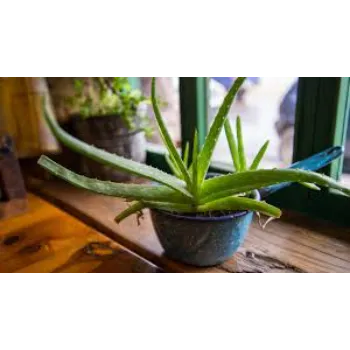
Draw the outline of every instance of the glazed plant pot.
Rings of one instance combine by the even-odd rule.
[[[145,162],[146,156],[146,139],[143,130],[139,129],[130,131],[125,125],[122,119],[116,115],[107,115],[101,116],[91,117],[84,119],[78,116],[71,117],[70,132],[79,139],[98,148],[141,163]],[[77,171],[86,176],[102,180],[119,182],[130,181],[135,178],[131,175],[117,170],[108,166],[105,166],[93,160],[78,155],[77,163],[78,167]]]
[[[165,211],[152,209],[151,216],[156,233],[163,248],[166,256],[179,262],[195,266],[204,267],[214,266],[222,263],[231,257],[243,243],[252,220],[253,216],[253,212],[249,211],[237,211],[225,216],[208,217],[177,214]],[[259,191],[254,191],[254,198],[260,200]]]

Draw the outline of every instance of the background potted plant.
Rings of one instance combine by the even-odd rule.
[[[244,78],[237,78],[227,95],[215,118],[203,147],[199,148],[196,133],[194,137],[192,151],[187,146],[182,159],[171,139],[160,114],[155,95],[155,79],[152,84],[152,102],[160,133],[169,153],[168,160],[174,174],[170,175],[152,167],[103,151],[76,139],[64,131],[53,117],[51,111],[47,110],[46,119],[53,132],[60,141],[73,150],[100,162],[154,181],[157,185],[124,184],[100,181],[79,175],[67,169],[44,156],[39,159],[39,164],[55,175],[79,187],[104,195],[121,197],[133,202],[130,207],[116,217],[116,222],[120,222],[132,214],[139,213],[146,208],[150,208],[154,227],[167,256],[181,262],[198,266],[210,266],[218,264],[229,258],[243,242],[254,212],[278,219],[281,215],[281,210],[261,200],[259,190],[268,188],[269,186],[294,182],[319,190],[319,186],[329,187],[349,196],[350,190],[325,175],[301,169],[258,169],[261,160],[268,146],[268,141],[263,145],[252,163],[248,165],[245,158],[242,130],[239,117],[237,119],[236,138],[227,117],[229,110],[240,87],[244,83]],[[235,168],[235,173],[208,178],[207,174],[213,152],[220,134],[224,128]]]
[[[56,111],[63,125],[64,129],[83,141],[110,152],[138,162],[144,162],[146,157],[146,142],[145,135],[149,135],[151,131],[148,118],[144,111],[143,105],[151,102],[137,89],[133,89],[127,78],[123,77],[105,78],[97,77],[95,78],[68,78],[47,78],[48,83]],[[84,175],[104,180],[123,181],[132,180],[131,175],[117,170],[109,166],[100,164],[93,160],[83,157],[77,158],[69,154],[65,148],[65,153],[71,161],[68,165]],[[61,81],[58,79],[66,79]]]

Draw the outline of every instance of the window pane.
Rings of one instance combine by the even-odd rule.
[[[347,128],[347,132],[346,136],[345,147],[344,162],[343,175],[341,181],[349,185],[350,185],[350,119],[349,117],[349,122]]]
[[[295,110],[297,95],[297,85],[298,79],[294,77],[287,77],[285,78],[247,78],[229,114],[230,121],[234,127],[237,115],[241,115],[246,154],[249,165],[253,161],[254,157],[266,140],[270,140],[269,148],[260,167],[269,168],[288,166],[292,162],[295,115]],[[211,124],[225,95],[232,84],[235,78],[210,78],[209,87],[210,92],[209,107],[209,124]],[[225,135],[222,132],[214,156],[214,161],[225,163],[232,164],[231,158]]]
[[[180,115],[179,82],[179,77],[160,77],[156,79],[156,90],[159,101],[161,112],[172,138],[177,146],[181,146],[181,132]],[[153,108],[150,104],[147,108],[147,113],[150,118],[151,124],[154,130],[153,134],[148,140],[151,144],[163,145],[162,141],[159,134],[153,112]],[[151,96],[151,77],[140,77],[140,86],[145,96]]]

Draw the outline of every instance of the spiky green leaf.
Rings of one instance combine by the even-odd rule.
[[[243,193],[273,185],[286,182],[302,182],[313,183],[317,185],[331,188],[339,191],[350,197],[350,190],[328,176],[304,170],[294,169],[273,169],[271,170],[261,170],[249,171],[226,175],[213,178],[205,181],[200,196],[200,203],[204,203],[241,193]]]
[[[236,172],[238,172],[241,170],[240,167],[240,161],[236,142],[231,125],[229,120],[227,118],[224,125],[225,129],[226,137],[228,142],[231,155],[232,159]]]
[[[175,176],[179,178],[182,178],[182,174],[181,174],[176,166],[169,155],[167,154],[166,153],[165,158],[167,163],[170,169]]]
[[[258,169],[259,166],[266,152],[269,145],[269,141],[266,141],[264,145],[263,145],[254,159],[251,166],[250,165],[250,170],[254,170]]]
[[[118,183],[93,179],[77,174],[69,170],[45,156],[41,156],[38,163],[40,165],[56,176],[78,187],[97,193],[109,196],[118,197],[135,200],[141,199],[148,200],[182,202],[191,202],[192,198],[191,194],[185,190],[185,194],[179,193],[164,186],[143,185]]]
[[[126,209],[122,212],[115,218],[115,222],[118,223],[119,223],[128,217],[136,213],[142,212],[142,210],[146,208],[146,204],[145,204],[142,202],[134,202],[130,207]]]
[[[197,201],[198,193],[198,185],[199,187],[198,180],[198,146],[199,148],[198,139],[198,133],[196,129],[195,131],[193,144],[192,163],[192,186],[191,188],[194,199]]]
[[[229,197],[219,200],[218,200],[198,206],[194,206],[189,204],[163,203],[157,202],[145,202],[146,206],[151,208],[169,211],[172,211],[184,213],[204,213],[214,211],[236,211],[241,210],[254,211],[259,212],[266,215],[279,218],[281,215],[281,210],[275,207],[264,202],[249,198],[241,197]]]
[[[187,169],[189,165],[189,142],[186,142],[186,144],[183,156],[183,160],[186,167]]]
[[[140,176],[158,182],[185,194],[187,194],[183,181],[162,171],[138,162],[104,151],[75,138],[62,129],[55,119],[49,97],[48,99],[49,103],[44,103],[44,115],[51,130],[57,139],[63,144],[70,149],[102,164],[117,168],[126,172]]]
[[[243,135],[242,130],[241,119],[238,115],[236,122],[237,136],[238,149],[238,153],[240,162],[240,169],[241,171],[245,171],[247,167],[246,164],[246,159],[244,146]]]
[[[281,216],[281,211],[280,209],[265,202],[245,197],[237,197],[231,196],[233,197],[229,197],[221,199],[201,205],[197,208],[201,211],[210,211],[245,210],[254,211],[270,216],[278,218]]]
[[[316,185],[311,183],[301,182],[300,183],[301,185],[307,188],[312,190],[319,191],[322,189]]]
[[[198,181],[200,187],[205,177],[209,167],[214,150],[228,114],[235,97],[238,91],[244,82],[245,78],[237,78],[225,98],[223,103],[220,108],[215,118],[213,123],[207,136],[203,147],[198,158]]]
[[[164,143],[167,148],[170,155],[174,160],[178,169],[182,173],[183,177],[189,187],[191,183],[190,176],[187,169],[176,148],[174,144],[166,127],[158,106],[156,95],[156,83],[155,78],[152,78],[152,101],[154,112],[158,126],[160,134],[162,138]]]

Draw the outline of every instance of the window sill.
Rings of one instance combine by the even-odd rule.
[[[114,198],[96,195],[73,187],[65,183],[55,180],[41,180],[32,177],[27,183],[28,188],[71,214],[95,229],[139,255],[170,272],[350,272],[350,243],[344,239],[349,236],[350,229],[311,219],[301,215],[285,212],[283,220],[271,222],[263,232],[257,221],[253,223],[245,243],[241,250],[227,262],[220,266],[208,269],[200,269],[182,265],[170,260],[163,255],[163,251],[154,232],[150,218],[147,212],[139,227],[134,217],[129,218],[119,225],[115,224],[113,220],[116,214],[126,207],[126,203],[122,200]]]

